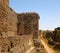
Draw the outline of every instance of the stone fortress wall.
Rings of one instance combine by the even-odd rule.
[[[9,0],[0,0],[0,53],[24,53],[33,46],[33,42],[32,38],[35,37],[33,38],[38,38],[38,23],[39,17],[37,13],[23,13],[19,14],[13,11],[12,8],[9,7]]]
[[[17,33],[17,26],[16,28],[17,24],[17,14],[6,4],[8,3],[3,3],[9,1],[7,0],[3,0],[1,1],[0,2],[0,32],[2,35],[2,37],[7,37],[12,35],[13,36],[17,35],[16,31]]]

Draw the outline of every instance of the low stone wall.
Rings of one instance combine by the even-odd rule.
[[[33,46],[32,35],[21,35],[23,36],[18,36],[6,38],[0,38],[0,53],[24,53],[28,50]]]

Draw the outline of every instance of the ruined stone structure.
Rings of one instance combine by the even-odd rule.
[[[4,0],[0,1],[0,32],[2,33],[2,37],[14,36],[18,34],[16,33],[17,31],[17,26],[16,28],[17,24],[17,16],[15,12],[8,6],[8,0]],[[13,21],[14,21],[14,22],[13,23]]]
[[[17,16],[18,21],[18,25],[17,26],[18,30],[17,31],[18,35],[24,35],[33,34],[36,39],[38,36],[37,37],[38,33],[38,25],[39,15],[36,13],[21,13],[23,14],[18,14],[18,18]]]
[[[17,16],[15,12],[10,8],[8,8],[8,36],[16,36],[17,34]]]
[[[32,39],[32,35],[30,35],[30,37],[26,35],[22,35],[24,36],[18,36],[5,38],[0,38],[0,53],[24,53],[28,50],[33,46],[33,45],[32,41],[33,43]]]
[[[8,14],[7,16],[8,13],[6,8],[8,7],[4,5],[6,4],[4,2],[0,0],[0,30],[2,35],[0,36],[5,35],[6,34],[8,29],[7,20]],[[3,3],[4,3],[4,4],[3,5]],[[3,33],[4,34],[2,34],[2,33]]]
[[[33,38],[38,38],[38,23],[39,17],[37,13],[24,13],[18,14],[13,11],[9,6],[9,0],[0,0],[0,53],[24,53],[33,46],[33,42],[32,38],[35,37]],[[21,37],[21,35],[22,35],[22,36]]]

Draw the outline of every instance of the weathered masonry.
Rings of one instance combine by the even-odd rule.
[[[9,7],[9,0],[0,0],[0,53],[24,53],[32,47],[33,47],[33,42],[32,38],[38,38],[38,27],[39,15],[38,14],[34,12],[26,13],[21,13],[19,14],[14,11],[13,10],[13,9]]]
[[[17,26],[16,28],[17,24],[17,14],[10,8],[8,4],[8,0],[4,0],[0,1],[0,29],[1,37],[4,37],[13,36],[17,35],[16,31],[17,33]]]
[[[17,28],[18,30],[17,31],[18,35],[22,35],[33,34],[34,36],[33,37],[37,38],[38,34],[38,27],[39,15],[36,13],[32,13],[34,12],[30,13],[26,13],[18,14],[17,18],[18,20]]]

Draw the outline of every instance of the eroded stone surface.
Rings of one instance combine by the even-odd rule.
[[[33,40],[32,39],[33,37],[36,38],[38,37],[38,23],[39,17],[37,13],[24,13],[18,14],[13,11],[9,6],[9,0],[0,0],[0,53],[24,53],[28,50],[33,46]]]

